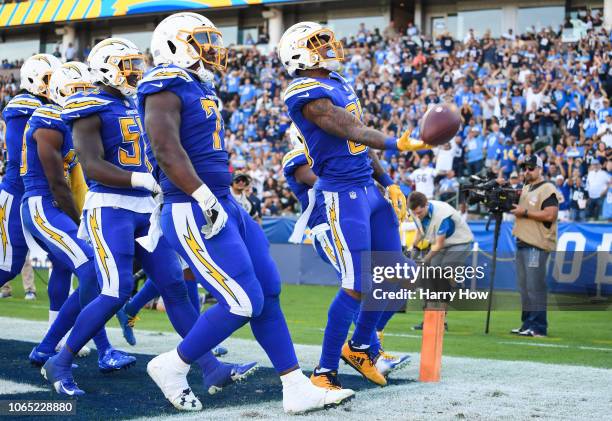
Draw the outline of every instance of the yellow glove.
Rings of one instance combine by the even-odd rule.
[[[415,139],[410,137],[410,132],[406,131],[397,141],[397,146],[398,150],[403,151],[415,151],[422,150],[431,149],[431,146],[427,144],[420,140]]]
[[[430,244],[428,240],[424,239],[421,239],[415,246],[416,248],[420,250],[425,250],[429,248],[430,246]]]
[[[402,222],[406,218],[407,212],[407,208],[406,197],[403,193],[398,185],[392,184],[387,187],[386,190],[390,201],[398,218],[399,222]]]
[[[73,195],[74,200],[78,211],[80,215],[81,214],[85,199],[85,195],[88,190],[80,163],[78,163],[69,171],[69,185]]]

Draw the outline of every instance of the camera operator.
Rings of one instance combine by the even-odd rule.
[[[527,157],[521,165],[525,172],[525,183],[518,203],[511,212],[516,218],[513,234],[516,238],[517,244],[516,262],[518,286],[521,297],[522,313],[522,324],[520,328],[510,331],[518,335],[539,337],[547,335],[547,320],[546,311],[547,293],[546,276],[547,260],[551,251],[556,250],[557,236],[557,221],[559,201],[558,193],[554,184],[544,180],[542,176],[543,164],[541,159],[534,155]]]
[[[434,200],[428,200],[424,194],[419,192],[412,192],[408,198],[408,206],[414,216],[418,228],[414,244],[418,244],[423,240],[430,244],[429,250],[423,259],[424,265],[444,268],[449,267],[454,268],[465,265],[468,257],[472,250],[473,235],[469,227],[457,210],[445,202]],[[427,279],[428,283],[425,288],[439,292],[444,291],[450,291],[453,281],[442,277],[441,279]],[[431,307],[434,302],[426,302],[424,307]],[[422,323],[413,328],[417,330],[422,329]]]

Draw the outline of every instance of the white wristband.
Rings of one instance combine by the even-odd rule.
[[[195,190],[191,195],[198,203],[204,204],[208,204],[212,198],[215,198],[213,194],[209,188],[204,184],[203,184]]]
[[[141,172],[132,172],[131,175],[131,183],[132,187],[136,188],[143,187],[147,187],[147,185],[151,183],[149,183],[150,174],[149,173]]]

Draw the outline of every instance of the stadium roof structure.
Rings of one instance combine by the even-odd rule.
[[[6,27],[54,22],[65,22],[90,19],[107,18],[141,14],[197,9],[241,7],[255,5],[265,5],[279,3],[293,3],[300,0],[161,0],[42,0],[11,3],[0,4],[0,28]]]

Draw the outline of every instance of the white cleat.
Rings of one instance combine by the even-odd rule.
[[[176,349],[171,351],[161,354],[150,361],[147,365],[147,372],[160,389],[164,395],[172,404],[177,409],[183,411],[199,411],[203,408],[200,401],[193,393],[187,382],[187,376],[190,366],[182,361],[178,355]]]
[[[77,352],[76,356],[80,358],[86,357],[90,355],[91,351],[91,350],[88,346],[85,345]],[[58,353],[65,344],[65,341],[62,340],[56,347],[55,350]]]
[[[79,357],[87,357],[91,353],[91,349],[87,346],[85,345],[77,352],[76,356]]]
[[[352,389],[337,389],[333,390],[321,388],[313,385],[311,381],[299,370],[296,370],[280,378],[283,379],[283,407],[285,412],[289,414],[301,414],[313,411],[334,407],[342,404],[354,397],[355,393]],[[287,376],[293,377],[286,380]]]
[[[388,354],[383,351],[379,356],[375,365],[378,370],[382,375],[386,377],[391,373],[400,369],[406,366],[410,361],[410,356],[406,355],[399,357]]]

